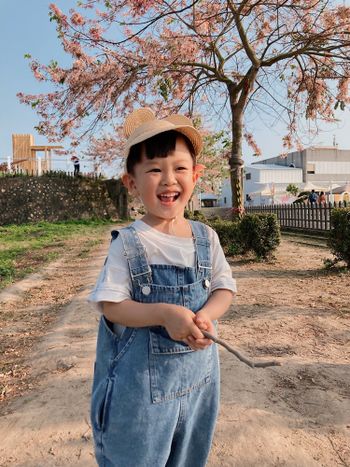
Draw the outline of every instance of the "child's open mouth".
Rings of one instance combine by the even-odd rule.
[[[170,204],[171,203],[177,200],[180,195],[180,193],[178,192],[170,192],[172,193],[167,193],[159,194],[158,197],[162,203]]]

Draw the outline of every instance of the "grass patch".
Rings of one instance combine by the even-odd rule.
[[[0,289],[5,287],[10,283],[18,279],[22,278],[28,274],[37,270],[43,265],[55,259],[65,252],[69,246],[69,242],[79,237],[83,238],[82,245],[81,256],[86,257],[89,251],[101,241],[91,237],[99,231],[103,230],[111,222],[100,220],[87,220],[85,221],[69,221],[53,223],[46,222],[42,222],[30,224],[16,225],[0,226]]]

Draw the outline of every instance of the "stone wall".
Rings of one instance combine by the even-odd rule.
[[[103,219],[115,219],[127,217],[127,193],[120,180],[97,180],[80,177],[73,178],[69,177],[61,178],[45,175],[38,177],[0,177],[0,225],[36,222],[44,220],[53,222],[67,220],[90,219],[94,218]]]

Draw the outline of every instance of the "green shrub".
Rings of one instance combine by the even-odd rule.
[[[234,256],[240,254],[244,254],[253,251],[258,258],[267,259],[277,247],[280,242],[280,230],[277,218],[274,214],[267,213],[251,214],[247,214],[240,220],[231,221],[219,219],[208,219],[199,211],[190,212],[186,210],[185,217],[193,220],[197,220],[205,223],[212,227],[218,235],[222,247],[225,254],[229,256]]]
[[[350,267],[350,208],[334,208],[331,212],[331,228],[328,239],[328,244],[337,261],[344,261],[349,269]]]
[[[240,240],[239,222],[235,222],[224,220],[210,220],[209,224],[217,233],[220,240],[221,245],[225,254],[232,256],[239,254],[242,250]]]
[[[184,214],[185,216],[185,218],[193,220],[202,222],[208,224],[208,220],[207,219],[202,212],[198,210],[194,210],[193,212],[186,209]]]
[[[252,250],[256,255],[259,258],[267,259],[277,247],[280,242],[280,230],[277,218],[274,214],[260,213],[256,214],[246,214],[239,223],[240,237],[240,242],[244,253]]]

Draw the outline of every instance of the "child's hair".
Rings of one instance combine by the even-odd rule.
[[[145,157],[148,159],[152,159],[156,157],[166,157],[175,150],[177,138],[183,138],[193,159],[193,163],[195,166],[196,160],[195,151],[191,142],[186,136],[174,130],[164,132],[160,133],[137,144],[131,146],[126,162],[126,169],[128,174],[133,174],[134,168],[137,163],[141,162],[142,155],[144,150]]]

